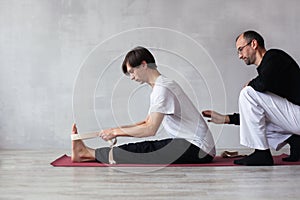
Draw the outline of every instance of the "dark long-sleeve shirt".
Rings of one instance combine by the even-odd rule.
[[[233,113],[235,114],[228,115],[230,120],[229,119],[229,124],[240,125],[239,113]]]
[[[281,50],[275,49],[271,49],[266,52],[259,66],[257,67],[258,75],[257,77],[250,81],[248,85],[257,91],[264,92],[268,91],[273,93],[286,99],[296,105],[300,105],[300,69],[298,65],[293,58],[288,55],[288,54]]]
[[[269,49],[265,54],[260,64],[257,68],[258,76],[251,80],[248,85],[257,91],[262,92],[271,92],[286,99],[296,105],[300,105],[300,69],[298,65],[293,58],[283,51],[276,49]],[[235,114],[229,115],[230,121],[229,123],[238,125],[240,124],[239,115],[238,113],[233,113]]]

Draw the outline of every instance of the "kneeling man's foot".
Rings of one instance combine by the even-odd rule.
[[[291,162],[295,162],[300,161],[300,135],[297,135],[293,134],[293,135],[286,140],[286,141],[290,146],[290,156],[283,158],[281,159],[284,161]]]
[[[80,162],[91,161],[95,160],[95,159],[92,153],[89,149],[89,148],[85,146],[82,140],[73,140],[72,143],[72,157],[71,155],[72,162]],[[73,124],[72,130],[72,134],[78,134],[76,124]]]
[[[273,158],[269,149],[265,150],[257,150],[256,148],[255,152],[244,158],[236,160],[234,160],[234,164],[240,165],[255,166],[269,166],[274,165]]]

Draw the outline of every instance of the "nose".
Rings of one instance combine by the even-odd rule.
[[[240,53],[238,53],[239,60],[240,59],[244,58],[242,57],[244,56]]]

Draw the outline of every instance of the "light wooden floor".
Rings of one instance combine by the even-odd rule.
[[[56,167],[52,167],[49,163],[59,156],[70,151],[59,150],[27,151],[0,150],[1,159],[0,164],[0,200],[20,199],[41,200],[49,199],[53,200],[100,199],[198,199],[233,199],[237,200],[242,199],[256,200],[263,199],[299,199],[300,193],[300,166],[245,167],[191,167],[179,168],[175,167],[159,168],[110,168],[104,167],[100,168],[90,167],[78,168]]]

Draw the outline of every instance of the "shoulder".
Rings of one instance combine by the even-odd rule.
[[[155,95],[156,96],[166,96],[170,97],[176,94],[180,91],[180,87],[175,81],[164,76],[159,76],[157,79],[153,88],[153,92]]]
[[[265,54],[262,61],[261,65],[283,66],[290,63],[294,62],[293,58],[284,51],[279,49],[269,49]]]
[[[177,86],[176,82],[171,79],[168,78],[162,75],[158,77],[155,83],[154,89],[171,89]]]
[[[280,73],[283,71],[281,70],[286,70],[292,68],[296,68],[298,69],[299,67],[295,60],[288,54],[284,51],[279,49],[271,49],[266,52],[260,65],[257,69],[259,72],[268,71],[276,71],[276,73]]]
[[[264,57],[266,59],[278,57],[281,58],[291,58],[286,52],[280,49],[271,49],[267,51]]]

